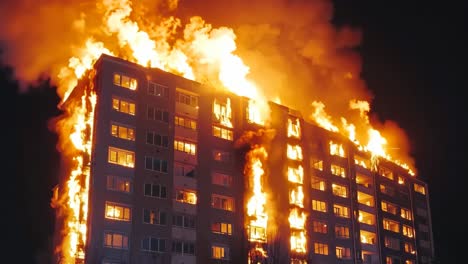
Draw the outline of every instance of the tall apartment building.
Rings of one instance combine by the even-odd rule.
[[[250,121],[249,100],[221,90],[218,91],[159,69],[151,69],[114,57],[104,55],[95,63],[95,74],[90,79],[98,96],[95,109],[89,199],[88,224],[85,263],[172,263],[176,264],[203,263],[330,263],[404,264],[429,263],[433,257],[433,244],[427,184],[396,164],[382,159],[376,166],[367,152],[361,152],[349,139],[304,121],[300,113],[281,105],[270,103],[273,136],[265,144],[268,154],[264,164],[263,188],[267,193],[267,206],[274,206],[268,218],[270,231],[260,230],[248,225],[249,217],[246,212],[247,194],[252,192],[252,183],[244,174],[248,145],[239,146],[235,143],[248,131],[258,131],[264,128]],[[297,229],[287,220],[294,210],[307,216],[304,226]],[[85,90],[85,85],[77,85],[66,103],[77,101]],[[251,232],[257,232],[260,237],[254,241],[250,240]],[[304,194],[300,203],[295,198],[298,193]],[[303,240],[292,240],[291,235],[298,237],[305,235]]]

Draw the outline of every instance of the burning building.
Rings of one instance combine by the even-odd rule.
[[[361,148],[347,137],[307,121],[298,110],[268,101],[269,120],[263,120],[252,99],[214,88],[156,68],[145,67],[104,53],[61,105],[67,116],[73,116],[69,140],[75,150],[66,161],[70,172],[58,188],[54,204],[58,211],[57,263],[313,263],[403,263],[408,264],[429,263],[433,256],[433,245],[427,184],[405,167],[384,158],[376,158],[371,152]]]

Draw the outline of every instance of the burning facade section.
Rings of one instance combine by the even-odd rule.
[[[362,149],[347,137],[308,122],[297,111],[272,102],[265,103],[228,92],[215,92],[211,87],[153,68],[148,68],[114,57],[102,55],[89,75],[73,91],[62,105],[66,115],[56,123],[61,135],[61,148],[64,152],[64,165],[67,169],[66,181],[57,188],[53,204],[58,213],[57,252],[61,263],[233,263],[335,263],[339,261],[353,260],[368,264],[396,262],[395,244],[401,245],[399,259],[408,263],[422,263],[432,257],[432,239],[427,185],[398,164],[382,158],[377,163],[369,150]]]

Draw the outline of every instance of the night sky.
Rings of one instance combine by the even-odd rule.
[[[439,263],[462,263],[458,261],[467,254],[463,243],[456,243],[461,234],[468,234],[461,214],[466,206],[460,201],[465,201],[466,163],[465,159],[466,133],[463,115],[468,112],[462,94],[467,86],[465,52],[468,43],[464,40],[466,33],[466,14],[468,10],[461,4],[439,4],[423,1],[367,1],[335,1],[334,23],[352,25],[361,29],[363,37],[359,50],[363,65],[362,77],[373,94],[372,111],[383,120],[395,120],[409,136],[419,176],[428,181],[429,185],[436,255]],[[2,218],[7,235],[2,241],[8,245],[3,251],[18,263],[50,263],[51,241],[54,225],[54,216],[49,204],[53,187],[58,183],[59,155],[55,148],[57,136],[48,129],[49,120],[61,113],[57,108],[59,99],[47,76],[38,77],[38,82],[31,84],[30,92],[18,93],[18,79],[13,68],[0,58],[0,97],[2,101],[2,110],[4,141],[3,161],[7,169],[3,174],[4,188],[3,211]],[[11,21],[4,21],[0,23],[7,26]]]

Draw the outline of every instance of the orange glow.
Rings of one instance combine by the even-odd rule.
[[[302,184],[303,182],[304,173],[303,168],[300,164],[297,168],[289,167],[288,168],[288,179],[290,182]]]
[[[304,212],[300,212],[299,214],[299,210],[296,208],[295,208],[291,210],[291,211],[288,219],[290,224],[291,228],[298,229],[304,229],[305,227],[306,216]]]
[[[293,145],[287,144],[287,157],[292,160],[302,161],[303,157],[302,153],[302,149],[300,145]]]
[[[306,253],[307,240],[305,236],[305,231],[300,231],[298,232],[293,232],[291,235],[290,240],[291,246],[291,250],[300,253]]]
[[[296,189],[294,189],[290,190],[290,204],[293,204],[301,208],[303,208],[304,207],[303,202],[304,198],[303,187],[301,186],[297,186]]]
[[[339,131],[338,127],[337,127],[332,123],[331,118],[325,111],[324,109],[325,107],[324,103],[318,101],[314,101],[313,103],[312,101],[312,105],[315,109],[312,115],[313,120],[317,122],[319,126],[325,129],[333,132],[337,132]]]
[[[230,98],[227,98],[226,102],[225,104],[219,103],[217,99],[214,100],[213,105],[213,113],[218,122],[223,125],[230,128],[233,128],[232,119],[231,121],[232,117],[231,103]]]
[[[248,103],[247,114],[247,118],[248,122],[254,123],[260,125],[265,125],[266,121],[265,117],[269,116],[268,110],[269,112],[269,108],[267,105],[266,106],[264,101],[256,101],[252,99],[250,99]]]
[[[299,119],[295,119],[294,121],[290,119],[288,119],[288,128],[287,135],[288,137],[292,137],[300,139],[301,137],[301,130],[300,123]]]
[[[345,154],[344,148],[343,148],[342,144],[335,143],[332,141],[329,142],[330,148],[330,154],[333,155],[337,155],[341,157],[346,157]]]

